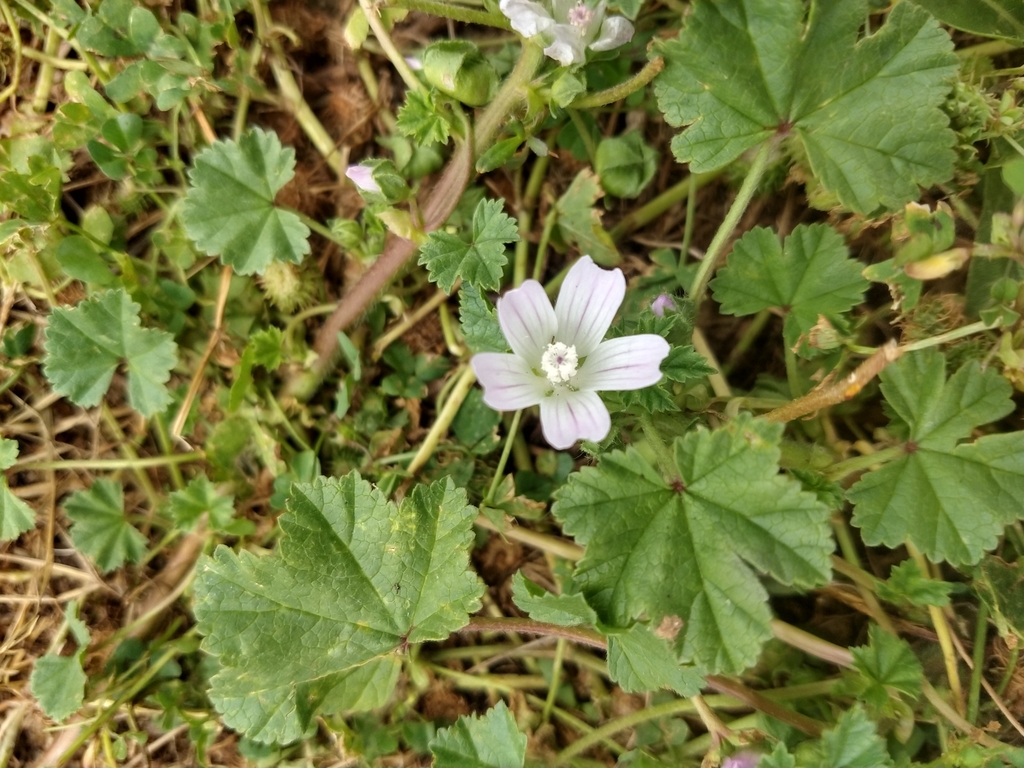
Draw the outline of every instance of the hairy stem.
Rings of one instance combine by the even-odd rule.
[[[504,617],[496,618],[475,616],[470,618],[469,623],[459,631],[466,633],[497,632],[522,633],[563,638],[579,644],[605,650],[607,649],[607,643],[603,637],[595,631],[577,626],[569,627],[541,622],[526,618],[512,618]]]
[[[660,56],[653,59],[636,75],[623,83],[595,93],[585,95],[573,101],[570,106],[574,109],[588,109],[608,105],[626,98],[647,85],[664,69],[664,60]]]
[[[505,16],[436,0],[392,0],[388,7],[402,8],[426,13],[460,22],[476,24],[508,30],[512,29],[510,22]]]
[[[695,277],[691,292],[695,315],[718,261],[739,221],[751,201],[764,173],[772,147],[772,141],[765,141],[761,145],[737,195],[707,250]]]

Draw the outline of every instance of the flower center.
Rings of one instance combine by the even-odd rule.
[[[543,354],[541,361],[541,368],[551,383],[558,386],[563,385],[568,382],[578,373],[578,357],[575,346],[570,346],[560,342],[554,342],[549,344]]]
[[[578,2],[575,6],[569,10],[568,16],[568,20],[570,24],[579,28],[586,28],[590,23],[595,13],[582,2]]]

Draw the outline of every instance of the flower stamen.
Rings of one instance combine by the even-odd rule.
[[[567,383],[577,374],[579,361],[577,352],[575,347],[559,342],[553,342],[546,347],[541,360],[541,368],[551,383],[557,386],[561,386]]]
[[[577,2],[575,6],[568,12],[568,20],[570,24],[581,29],[585,29],[590,23],[595,13],[582,2]]]

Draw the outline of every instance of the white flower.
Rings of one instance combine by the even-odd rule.
[[[612,50],[630,41],[634,31],[632,24],[625,17],[617,16],[605,17],[606,1],[602,0],[592,7],[584,0],[549,0],[550,6],[531,0],[500,0],[499,6],[502,12],[510,21],[513,29],[525,37],[540,35],[545,45],[544,53],[564,66],[584,63],[586,47],[598,51]]]
[[[606,270],[595,265],[589,256],[584,256],[568,272],[554,308],[538,281],[529,280],[504,295],[497,303],[497,317],[513,354],[481,353],[472,357],[472,368],[484,388],[484,403],[498,411],[511,411],[539,404],[542,430],[546,441],[556,449],[568,449],[579,439],[604,440],[610,429],[610,414],[598,395],[597,390],[632,390],[654,385],[661,377],[660,364],[670,351],[669,343],[657,335],[643,334],[602,341],[624,297],[626,284],[620,269]]]
[[[374,194],[381,194],[381,189],[373,177],[373,168],[363,165],[351,165],[346,169],[345,174],[356,186],[361,191]]]

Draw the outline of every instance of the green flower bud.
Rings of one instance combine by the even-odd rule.
[[[368,159],[357,165],[349,166],[345,174],[355,185],[361,196],[369,203],[395,204],[408,198],[411,192],[404,178],[398,171],[392,161],[384,159]]]
[[[610,195],[622,198],[636,198],[652,179],[657,167],[658,154],[643,139],[639,131],[632,131],[622,136],[609,138],[602,141],[596,150],[595,169],[599,175],[601,186]]]
[[[482,106],[490,102],[498,88],[498,76],[492,65],[484,58],[477,47],[471,42],[462,40],[449,40],[435,43],[426,49],[423,56],[423,72],[428,82],[442,92],[470,106]]]

